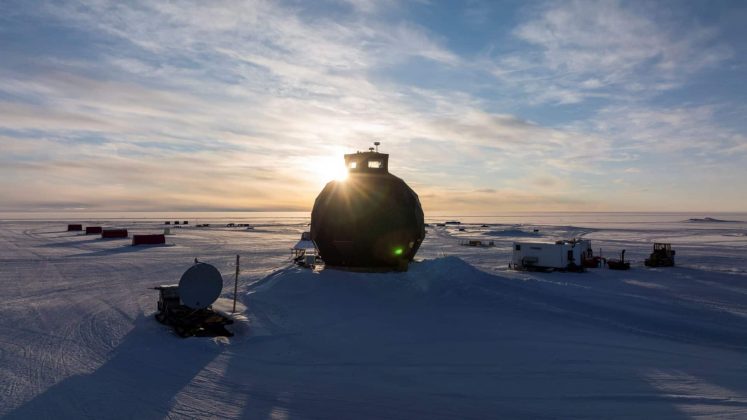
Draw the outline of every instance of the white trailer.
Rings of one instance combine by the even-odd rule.
[[[570,241],[558,241],[554,243],[522,242],[514,242],[513,246],[512,267],[519,270],[538,269],[556,269],[563,270],[581,268],[583,260],[586,254],[591,248],[590,240],[572,240]]]

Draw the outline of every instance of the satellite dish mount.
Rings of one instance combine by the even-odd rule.
[[[164,285],[153,288],[159,291],[158,311],[155,316],[157,321],[172,327],[179,337],[202,336],[233,336],[231,332],[225,329],[226,325],[232,324],[233,320],[221,313],[212,310],[211,306],[221,294],[223,283],[222,275],[214,266],[205,263],[195,262],[182,276],[178,285]]]

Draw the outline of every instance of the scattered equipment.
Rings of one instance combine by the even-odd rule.
[[[388,172],[388,161],[389,155],[371,150],[344,155],[349,176],[346,181],[330,181],[315,200],[311,216],[311,237],[327,267],[335,267],[359,271],[379,271],[396,270],[405,271],[417,252],[425,236],[424,215],[418,196],[404,181]]]
[[[625,252],[624,248],[621,253],[621,259],[607,259],[606,262],[609,269],[616,270],[630,270],[630,262],[625,260]]]
[[[128,237],[128,233],[127,229],[103,229],[101,233],[101,238],[109,239],[116,238],[126,238]]]
[[[291,247],[292,258],[295,263],[301,266],[313,269],[321,259],[318,256],[316,245],[311,239],[310,232],[303,232],[300,239],[292,249]]]
[[[158,311],[155,316],[158,321],[173,328],[180,337],[201,336],[234,336],[231,332],[225,329],[225,325],[230,325],[234,321],[223,315],[213,310],[212,305],[220,295],[223,285],[223,279],[219,271],[213,265],[197,262],[182,275],[178,285],[164,285],[153,288],[159,291]]]
[[[165,244],[165,234],[139,234],[137,235],[133,235],[132,246],[142,245],[154,245]]]
[[[464,241],[460,242],[460,245],[464,246],[481,247],[491,247],[495,246],[494,241],[490,240],[491,241],[473,240],[466,240],[468,241]]]
[[[583,271],[582,259],[590,247],[590,241],[586,240],[577,240],[562,240],[554,243],[518,242],[513,242],[513,253],[511,265],[514,269],[534,271],[534,270],[547,271],[559,270],[562,271]]]
[[[595,256],[592,249],[590,240],[581,240],[581,245],[587,248],[582,252],[581,257],[581,265],[585,268],[599,268],[602,264],[602,259],[601,255]],[[538,232],[538,229],[534,229],[534,232]],[[601,248],[600,251],[601,254]]]
[[[645,259],[644,264],[650,267],[670,267],[675,265],[675,251],[671,249],[671,244],[667,243],[654,243],[653,248],[653,252],[651,253],[649,258]]]
[[[98,226],[87,226],[85,229],[85,231],[86,235],[93,234],[101,234],[102,232],[102,227]]]
[[[67,231],[82,231],[83,229],[82,225],[80,224],[68,224],[67,229]]]

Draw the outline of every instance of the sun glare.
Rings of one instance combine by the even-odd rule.
[[[343,181],[347,178],[348,173],[341,155],[338,156],[321,158],[315,161],[313,165],[313,172],[320,183],[324,184],[332,180]]]

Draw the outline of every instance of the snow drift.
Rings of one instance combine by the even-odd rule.
[[[660,395],[660,388],[672,385],[660,376],[674,368],[676,377],[702,375],[701,362],[710,366],[710,374],[731,376],[726,359],[714,360],[717,353],[735,363],[747,342],[743,317],[715,308],[684,301],[674,303],[655,290],[622,283],[617,294],[563,283],[565,275],[557,274],[559,282],[522,281],[483,273],[458,258],[450,257],[413,264],[407,273],[367,274],[325,270],[319,273],[291,267],[268,277],[253,287],[246,299],[256,336],[268,348],[251,350],[255,357],[275,366],[293,365],[300,371],[295,378],[308,385],[313,383],[318,396],[367,395],[356,409],[328,401],[338,416],[414,418],[483,418],[495,415],[534,418],[544,416],[608,416],[613,412],[678,416],[668,402],[668,398],[685,398],[689,404],[703,403],[698,397]],[[316,411],[303,403],[289,405],[289,412],[325,416],[324,410]],[[747,400],[730,391],[740,409],[747,409]]]

